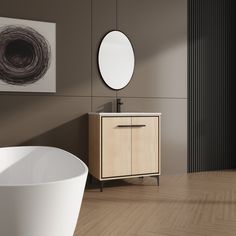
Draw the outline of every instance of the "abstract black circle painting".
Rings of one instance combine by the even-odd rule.
[[[6,18],[0,17],[0,91],[36,92],[56,92],[55,51],[55,24],[53,23],[34,21]]]

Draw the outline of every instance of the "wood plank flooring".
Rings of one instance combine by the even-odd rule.
[[[90,186],[86,189],[78,223],[74,236],[236,236],[236,171],[223,171],[219,172],[206,172],[182,175],[180,176],[160,176],[160,187],[156,187],[156,179],[151,177],[144,178],[143,180],[138,178],[112,182],[105,184],[104,192],[100,192],[96,185]]]

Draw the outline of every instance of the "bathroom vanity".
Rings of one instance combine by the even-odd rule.
[[[156,176],[158,185],[159,185],[159,176],[161,172],[161,152],[160,148],[161,134],[161,113],[125,113],[89,113],[89,168],[90,174],[101,182],[101,192],[102,190],[104,181],[108,180],[126,178],[152,176]]]

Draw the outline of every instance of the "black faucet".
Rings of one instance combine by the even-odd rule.
[[[121,106],[123,103],[122,101],[121,103],[121,98],[117,98],[116,101],[116,108],[118,113],[121,112]]]

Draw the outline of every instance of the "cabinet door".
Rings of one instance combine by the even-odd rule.
[[[127,175],[131,175],[131,128],[123,126],[131,126],[131,117],[103,117],[102,120],[102,177],[111,177]]]
[[[159,165],[158,158],[158,117],[132,117],[132,125],[140,125],[140,127],[133,127],[132,130],[132,174],[138,174],[153,173],[158,172]]]

